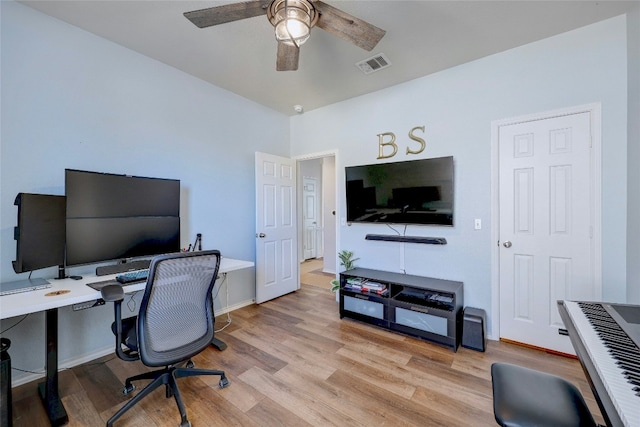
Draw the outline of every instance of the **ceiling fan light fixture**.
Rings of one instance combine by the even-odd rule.
[[[273,0],[267,11],[268,18],[275,29],[276,40],[283,43],[294,46],[299,46],[306,42],[310,35],[310,31],[317,21],[318,15],[314,6],[308,0]]]

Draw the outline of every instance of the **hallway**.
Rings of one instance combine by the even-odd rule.
[[[315,259],[310,259],[303,262],[300,265],[301,283],[313,286],[324,288],[330,291],[331,287],[330,281],[336,278],[334,275],[329,273],[325,273],[322,271],[323,267],[323,258],[317,258]]]

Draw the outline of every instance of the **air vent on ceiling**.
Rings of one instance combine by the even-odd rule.
[[[391,63],[385,54],[381,53],[369,58],[361,61],[355,64],[364,74],[370,74],[374,72],[378,71],[391,65]]]

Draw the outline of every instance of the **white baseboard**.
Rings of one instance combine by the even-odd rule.
[[[236,310],[247,306],[255,304],[255,299],[251,299],[251,300],[244,301],[234,305],[228,306],[219,310],[216,311],[215,314],[217,316],[225,314]]]
[[[110,354],[114,354],[114,346],[109,346],[90,353],[85,354],[72,358],[61,361],[59,361],[59,365],[58,372],[65,370],[91,361]],[[27,375],[12,380],[12,387],[16,387],[45,377],[46,373],[44,371],[41,373],[30,373]]]

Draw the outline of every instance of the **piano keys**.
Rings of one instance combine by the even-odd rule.
[[[640,427],[640,306],[568,301],[558,301],[560,314],[569,333],[572,343],[588,379],[607,425],[611,427]]]

